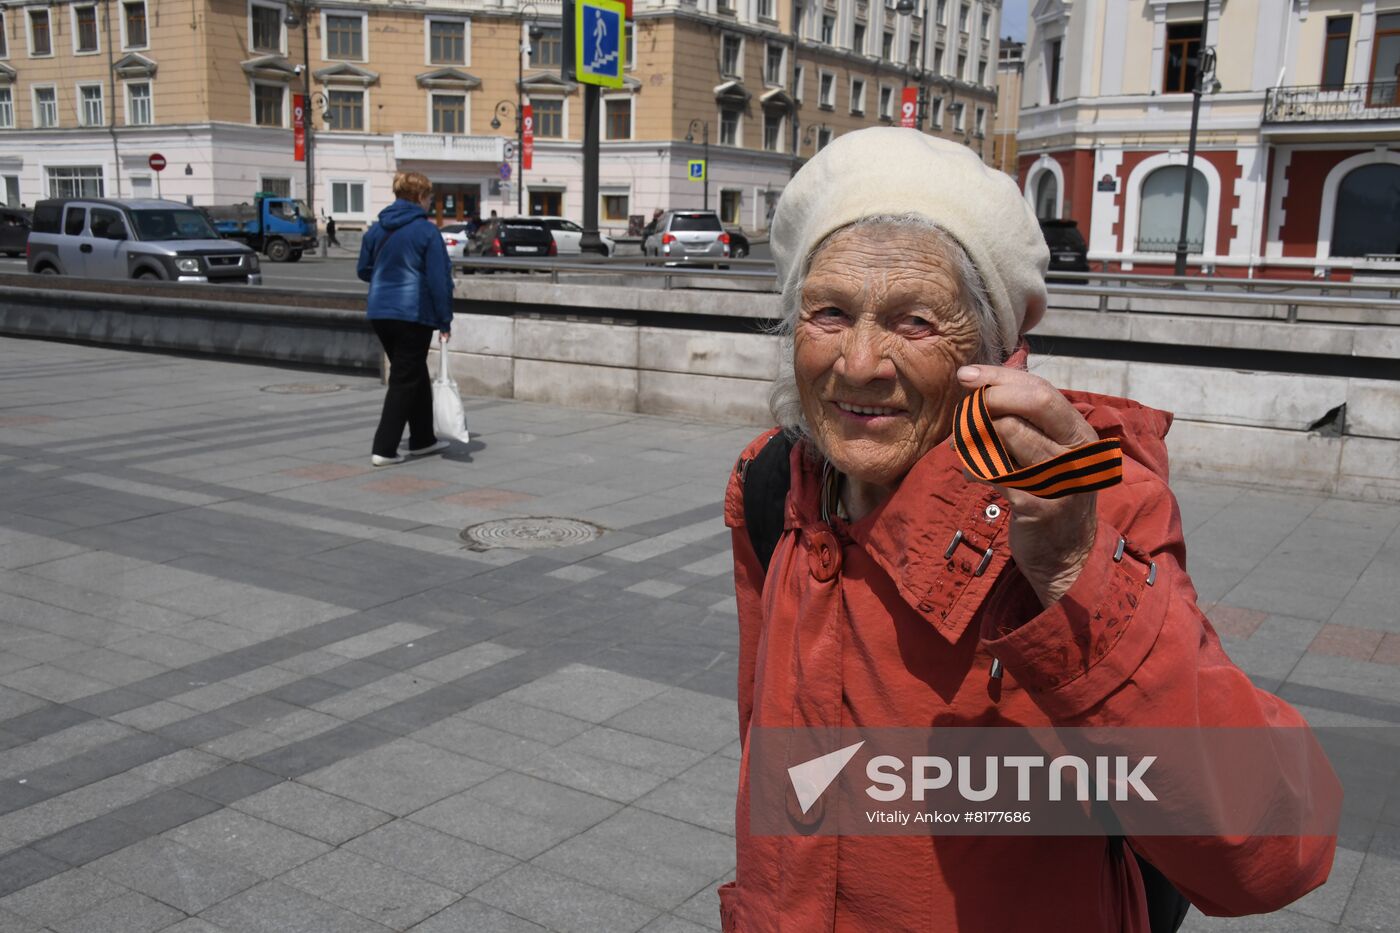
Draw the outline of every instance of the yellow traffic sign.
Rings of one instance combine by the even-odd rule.
[[[579,82],[615,88],[622,87],[625,68],[625,54],[626,6],[618,0],[576,0],[574,31],[575,55],[575,76]]]

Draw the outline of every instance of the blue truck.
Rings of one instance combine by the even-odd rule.
[[[318,226],[304,202],[259,191],[252,202],[203,208],[221,237],[241,241],[273,262],[294,262],[300,260],[304,252],[317,246]]]

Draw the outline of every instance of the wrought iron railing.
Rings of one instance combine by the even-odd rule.
[[[1137,251],[1141,253],[1174,253],[1178,242],[1175,237],[1167,238],[1146,238],[1139,236],[1137,240]],[[1186,242],[1189,255],[1203,253],[1204,239],[1200,237],[1192,237],[1188,235]]]
[[[1267,89],[1263,119],[1264,123],[1324,122],[1343,121],[1376,121],[1400,119],[1400,82],[1393,80],[1330,86],[1284,86]]]

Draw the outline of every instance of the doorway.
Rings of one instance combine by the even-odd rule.
[[[435,183],[434,188],[433,221],[439,226],[461,222],[479,213],[480,186],[455,183]]]
[[[559,190],[537,190],[532,188],[529,195],[530,207],[529,211],[532,216],[562,216],[562,202],[563,192]]]

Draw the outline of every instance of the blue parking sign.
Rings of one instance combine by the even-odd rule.
[[[622,87],[625,67],[625,5],[617,0],[577,0],[575,7],[575,74],[578,81],[608,87]]]
[[[707,166],[705,160],[690,160],[687,162],[688,176],[689,180],[696,181],[704,181],[706,177]]]

